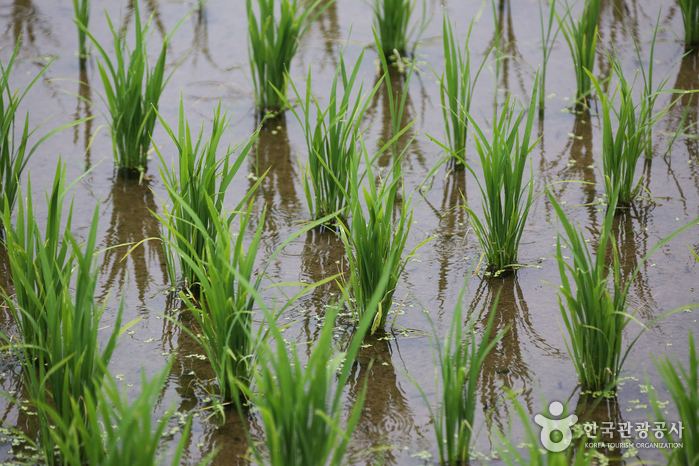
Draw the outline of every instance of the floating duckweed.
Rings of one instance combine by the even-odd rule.
[[[412,457],[416,457],[423,460],[427,460],[431,458],[432,458],[432,454],[427,451],[428,450],[423,450],[423,451],[409,455]]]

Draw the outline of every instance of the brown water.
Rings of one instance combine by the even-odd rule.
[[[141,184],[115,177],[106,119],[102,116],[56,135],[29,162],[35,199],[41,199],[43,187],[51,182],[59,154],[68,165],[68,179],[76,179],[90,166],[94,169],[75,186],[74,233],[85,235],[96,201],[100,202],[99,237],[100,249],[152,238],[125,258],[126,245],[107,251],[100,258],[100,298],[110,297],[105,326],[113,322],[119,297],[125,297],[125,322],[140,316],[134,334],[124,336],[113,358],[112,373],[122,375],[127,384],[138,384],[141,367],[151,376],[174,354],[174,362],[158,407],[158,415],[174,404],[181,414],[197,413],[184,459],[189,465],[218,447],[217,464],[246,464],[244,427],[233,409],[225,425],[205,420],[210,404],[198,381],[214,377],[206,363],[192,356],[202,353],[178,327],[162,317],[178,310],[178,303],[169,298],[158,224],[149,211],[160,212],[166,193],[154,162],[148,167],[151,180]],[[394,299],[406,302],[389,339],[377,340],[362,351],[344,403],[348,412],[366,377],[368,388],[367,404],[348,453],[351,464],[371,464],[380,457],[386,465],[436,464],[437,450],[427,406],[406,374],[418,380],[429,397],[434,398],[434,374],[429,323],[421,309],[427,309],[441,338],[448,329],[459,293],[480,251],[464,209],[458,208],[461,192],[476,209],[481,195],[472,176],[464,171],[449,174],[443,165],[416,210],[407,248],[435,235],[408,264]],[[506,278],[472,277],[463,299],[469,316],[489,308],[498,291],[501,299],[494,311],[496,331],[512,325],[483,366],[477,400],[477,451],[489,456],[495,440],[493,430],[511,431],[516,445],[521,437],[521,421],[508,421],[515,412],[506,391],[513,391],[532,417],[542,411],[542,399],[566,401],[580,413],[589,412],[590,400],[581,396],[573,366],[567,354],[555,289],[561,280],[553,257],[556,232],[553,208],[544,196],[536,199],[520,248],[520,260],[529,266]],[[211,120],[213,106],[220,98],[232,113],[230,142],[240,142],[257,127],[246,47],[245,1],[212,0],[194,9],[169,46],[169,70],[181,61],[161,101],[160,112],[174,125],[181,92],[192,127]],[[0,57],[7,61],[20,33],[22,42],[12,87],[25,87],[51,56],[58,58],[22,105],[34,125],[50,117],[42,131],[105,110],[98,96],[102,88],[94,58],[80,70],[71,0],[1,0],[0,5]],[[556,184],[556,197],[567,205],[567,213],[594,239],[604,215],[594,203],[605,192],[600,179],[601,123],[593,101],[592,111],[575,114],[567,110],[575,85],[571,57],[562,36],[558,38],[548,69],[545,118],[538,123],[544,135],[532,154],[536,191],[561,180],[593,182]],[[665,157],[669,134],[675,130],[689,98],[655,126],[653,162],[640,161],[637,174],[650,192],[619,216],[617,239],[626,275],[657,242],[699,214],[699,162],[696,139],[681,138]],[[438,85],[430,68],[442,70],[441,11],[443,4],[458,27],[462,44],[471,18],[476,18],[470,45],[475,60],[480,60],[494,38],[493,10],[477,0],[429,1],[428,12],[435,15],[424,35],[417,57],[419,69],[410,86],[406,122],[415,118],[418,135],[404,161],[406,190],[417,188],[443,154],[424,134],[444,137]],[[699,87],[698,57],[683,55],[681,15],[675,1],[602,1],[596,75],[608,77],[611,68],[602,50],[615,46],[628,77],[638,68],[632,38],[639,40],[646,67],[653,30],[661,6],[654,83],[669,76],[667,88],[692,89]],[[271,169],[254,199],[257,216],[267,206],[263,243],[257,256],[260,264],[309,216],[305,202],[297,158],[307,159],[303,136],[293,115],[262,128],[257,152],[243,168],[227,197],[231,208],[253,183],[244,177]],[[316,22],[301,43],[290,74],[300,84],[312,65],[314,92],[326,101],[339,52],[348,37],[346,57],[349,64],[372,42],[370,5],[358,0],[336,0]],[[686,365],[688,331],[698,329],[699,308],[675,314],[650,327],[631,352],[623,375],[629,377],[616,400],[602,405],[589,415],[598,420],[644,422],[652,412],[632,402],[649,405],[641,387],[645,372],[664,400],[669,398],[650,356],[676,355]],[[686,246],[699,251],[698,225],[663,247],[643,267],[632,285],[630,303],[645,323],[675,307],[699,302],[698,266]],[[503,62],[497,94],[500,104],[508,91],[528,101],[541,54],[537,0],[503,0],[496,19],[504,34],[500,46],[509,57]],[[273,281],[316,281],[346,266],[342,245],[333,235],[312,231],[292,242],[267,270]],[[281,318],[294,322],[286,337],[297,342],[314,341],[319,331],[318,319],[337,288],[329,284],[312,292]],[[192,2],[142,1],[142,9],[154,15],[153,45],[195,6]],[[391,132],[386,94],[380,90],[366,118],[368,148]],[[91,27],[102,44],[110,44],[102,7],[133,25],[132,2],[98,2],[93,3]],[[491,58],[478,83],[472,108],[475,119],[484,123],[492,114],[495,99]],[[25,430],[32,423],[23,411],[3,400],[0,404],[2,421]],[[22,390],[16,363],[3,359],[0,391]],[[375,51],[368,50],[362,69],[367,86],[375,83]],[[166,133],[157,125],[154,138],[168,159],[174,152]],[[11,461],[22,448],[3,444],[0,450],[1,461]],[[663,461],[657,450],[641,450],[638,458]],[[263,435],[256,417],[246,421],[257,439]],[[336,340],[343,343],[351,326],[340,322]],[[0,261],[2,286],[10,281],[5,259]],[[697,99],[690,101],[689,121],[697,122]],[[0,312],[2,329],[12,329],[8,316]],[[626,340],[633,339],[640,327],[631,323]],[[488,320],[485,312],[476,319],[480,332]],[[94,100],[98,106],[88,106],[71,93]],[[670,95],[660,97],[657,109],[670,103]],[[393,76],[394,87],[404,88],[401,76]],[[670,405],[668,420],[680,420]],[[84,151],[93,134],[98,133],[89,151]],[[167,440],[172,445],[180,439],[177,433]]]

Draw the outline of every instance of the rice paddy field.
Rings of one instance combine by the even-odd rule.
[[[54,128],[73,123],[37,147],[20,178],[23,204],[31,191],[34,216],[42,232],[48,221],[48,201],[60,156],[68,185],[63,220],[73,198],[71,234],[88,247],[93,225],[97,271],[94,300],[104,308],[96,338],[106,348],[116,326],[132,323],[119,337],[106,369],[131,401],[141,393],[142,370],[148,380],[168,370],[152,405],[153,431],[169,409],[158,450],[166,463],[240,465],[256,462],[249,445],[261,445],[263,463],[271,434],[254,402],[239,414],[236,403],[219,396],[217,377],[201,344],[202,323],[174,291],[161,222],[173,204],[161,165],[178,167],[180,153],[175,145],[181,104],[195,138],[203,122],[208,135],[219,104],[227,112],[217,155],[259,132],[227,187],[219,211],[241,211],[232,222],[231,241],[253,254],[250,282],[259,280],[259,296],[250,301],[251,335],[263,335],[270,322],[260,303],[276,316],[281,344],[270,355],[295,345],[298,366],[323,367],[311,357],[316,341],[347,352],[357,327],[354,301],[344,302],[330,335],[322,334],[326,314],[347,288],[356,258],[347,259],[355,230],[308,225],[327,214],[309,208],[303,172],[310,156],[301,111],[310,74],[312,94],[322,109],[331,104],[334,76],[344,56],[348,75],[363,52],[352,94],[369,96],[348,147],[366,147],[355,155],[359,176],[370,166],[375,187],[382,178],[396,181],[386,207],[386,217],[407,220],[400,272],[383,329],[367,333],[344,374],[328,360],[346,384],[337,388],[340,425],[350,422],[358,399],[365,401],[340,461],[316,464],[440,465],[434,418],[441,396],[437,343],[450,334],[457,305],[467,338],[494,342],[484,358],[468,400],[475,413],[469,464],[509,464],[498,451],[503,435],[531,465],[526,424],[538,440],[540,429],[533,419],[556,400],[583,422],[642,423],[664,417],[668,424],[680,422],[680,411],[653,361],[666,357],[690,368],[690,333],[697,335],[699,314],[699,96],[684,92],[699,89],[699,55],[686,49],[682,10],[676,0],[600,0],[590,95],[580,92],[570,48],[562,31],[547,43],[541,29],[560,27],[546,0],[428,0],[413,7],[407,49],[385,77],[373,32],[375,2],[354,0],[319,1],[318,15],[299,40],[288,73],[299,95],[290,86],[285,96],[300,118],[287,109],[263,121],[248,52],[248,15],[245,1],[140,0],[140,22],[152,21],[146,36],[151,67],[165,48],[165,78],[173,73],[161,93],[150,146],[140,170],[119,170],[114,162],[109,107],[98,64],[106,62],[90,40],[82,57],[71,0],[0,0],[0,58],[5,69],[19,40],[8,88],[25,90],[50,61],[54,60],[17,107],[17,126],[28,116],[29,129],[45,123],[29,138],[30,146]],[[631,348],[613,385],[594,392],[580,385],[568,331],[556,290],[563,283],[558,261],[573,263],[557,207],[582,231],[583,242],[595,252],[604,229],[612,182],[604,179],[605,123],[601,92],[619,105],[618,76],[624,75],[635,103],[643,101],[644,76],[652,77],[653,115],[663,112],[648,128],[650,136],[631,173],[635,197],[612,213],[606,264],[618,257],[618,283],[629,286],[625,312],[633,315],[621,332],[621,354],[646,329]],[[519,134],[530,133],[528,159],[520,186],[532,196],[512,270],[498,271],[490,267],[474,227],[474,217],[484,218],[483,170],[475,140],[493,140],[493,123],[510,104],[516,117],[523,108]],[[34,463],[40,427],[17,350],[8,350],[9,337],[20,333],[8,306],[0,310],[0,329],[5,336],[0,370],[0,463]],[[468,40],[473,92],[469,100],[468,139],[460,161],[449,156],[440,78],[445,68],[443,13],[462,49]],[[105,12],[133,51],[136,19],[133,0],[93,0],[87,29],[110,57],[115,46]],[[670,460],[657,448],[614,448],[606,445],[588,460],[593,464],[665,464]],[[7,248],[0,248],[0,284],[9,298],[15,291]],[[568,9],[560,2],[555,6],[562,22],[585,14],[582,0]],[[347,226],[367,206],[341,206]],[[643,260],[660,241],[692,222],[687,228]],[[544,72],[542,48],[548,50],[544,89],[538,87]],[[685,444],[698,440],[688,432],[699,427],[685,424]],[[628,441],[617,429],[607,443]],[[291,297],[315,282],[322,282],[292,301]],[[528,114],[543,92],[543,108]],[[611,127],[617,127],[619,116],[611,114]],[[244,148],[231,154],[232,164]]]

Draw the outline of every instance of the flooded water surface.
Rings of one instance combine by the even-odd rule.
[[[346,457],[349,464],[419,465],[439,463],[430,411],[413,381],[435,400],[435,367],[432,335],[445,336],[464,285],[464,319],[474,319],[481,334],[493,312],[494,332],[508,329],[482,366],[476,402],[476,460],[488,462],[497,442],[496,429],[518,442],[524,434],[511,397],[523,405],[532,420],[551,400],[565,403],[580,416],[599,421],[644,422],[653,414],[644,388],[646,376],[663,401],[671,399],[651,359],[669,355],[687,365],[689,332],[699,330],[699,265],[689,250],[699,251],[699,224],[691,228],[649,257],[634,280],[629,299],[639,321],[646,324],[675,307],[698,304],[650,325],[628,356],[618,397],[598,404],[582,393],[566,347],[556,288],[562,282],[554,255],[558,225],[553,207],[545,195],[537,197],[521,242],[519,261],[526,266],[497,278],[472,270],[482,254],[463,203],[481,212],[480,192],[472,173],[442,164],[428,181],[424,196],[416,191],[413,222],[405,254],[424,239],[434,237],[410,259],[394,296],[400,313],[385,334],[368,338],[353,369],[343,403],[348,414],[366,381],[366,403]],[[12,89],[25,88],[51,57],[57,59],[25,99],[19,114],[28,113],[31,126],[46,121],[37,134],[81,118],[96,117],[51,137],[30,159],[22,186],[29,175],[40,222],[45,221],[44,187],[51,184],[59,157],[67,164],[69,181],[90,170],[74,187],[73,234],[86,237],[95,205],[99,202],[99,300],[109,299],[103,325],[113,325],[120,300],[124,300],[124,322],[140,318],[116,350],[109,370],[135,392],[142,368],[149,377],[174,360],[155,415],[161,415],[172,406],[181,414],[195,416],[183,461],[192,465],[217,448],[216,465],[247,464],[245,422],[255,440],[264,438],[260,420],[253,414],[243,421],[230,406],[225,425],[207,417],[212,413],[207,381],[214,376],[198,345],[167,316],[193,326],[172,295],[160,239],[160,224],[152,213],[162,213],[167,197],[155,156],[142,183],[116,175],[95,53],[81,68],[71,0],[0,0],[0,56],[5,64],[21,36],[19,54],[11,81]],[[541,61],[539,3],[548,16],[548,2],[537,0],[501,0],[495,8],[478,0],[427,0],[426,11],[433,19],[422,35],[414,57],[417,68],[409,85],[396,69],[391,78],[394,90],[408,93],[405,121],[416,135],[403,160],[405,192],[417,189],[445,154],[428,136],[445,140],[438,78],[443,69],[442,10],[456,26],[462,45],[472,19],[471,60],[481,63],[496,39],[504,57],[496,83],[494,54],[487,56],[470,109],[474,119],[485,128],[510,93],[526,105]],[[153,18],[152,54],[164,36],[186,17],[168,47],[168,72],[174,73],[159,104],[162,117],[176,128],[180,95],[192,128],[210,125],[215,105],[221,101],[232,117],[225,144],[242,142],[259,126],[248,59],[245,1],[211,0],[200,5],[191,1],[141,0],[141,9]],[[563,37],[559,34],[548,66],[545,113],[534,123],[541,138],[530,154],[536,194],[550,187],[572,221],[578,222],[594,246],[603,221],[602,124],[598,99],[586,111],[570,108],[576,88],[571,56]],[[652,159],[640,160],[637,172],[644,188],[637,200],[615,218],[615,237],[626,278],[657,242],[699,215],[699,158],[696,127],[667,148],[688,106],[685,124],[697,122],[699,99],[685,96],[654,127]],[[227,192],[227,208],[233,208],[262,173],[269,172],[253,196],[255,219],[267,208],[257,262],[264,265],[277,247],[311,218],[301,180],[308,153],[300,124],[289,111],[262,125],[258,143]],[[682,16],[673,0],[602,0],[595,75],[605,80],[612,72],[606,53],[618,52],[625,75],[631,79],[639,68],[634,39],[647,68],[655,23],[660,19],[654,61],[654,84],[667,79],[666,89],[690,90],[699,87],[699,57],[684,52]],[[338,0],[327,7],[302,40],[289,74],[301,90],[311,67],[314,93],[326,104],[341,48],[349,65],[367,48],[360,73],[366,88],[376,84],[378,62],[371,29],[371,2]],[[264,283],[315,282],[349,268],[341,240],[332,232],[312,230],[291,242],[269,265]],[[312,343],[319,335],[325,307],[338,297],[339,286],[328,282],[303,297],[279,319],[292,325],[284,332],[289,342]],[[112,47],[104,10],[130,33],[134,22],[132,1],[93,1],[90,28],[110,53]],[[387,94],[382,85],[362,122],[367,147],[372,151],[392,133]],[[0,410],[2,423],[32,433],[33,423],[23,410],[2,398]],[[9,359],[0,361],[0,390],[17,395],[22,389],[19,365]],[[159,123],[152,137],[169,164],[177,152]],[[634,452],[618,462],[664,461],[658,449]],[[341,318],[334,336],[338,347],[346,345],[354,324]],[[4,249],[0,258],[0,284],[11,292],[11,280]],[[0,461],[15,461],[22,448],[7,443],[0,446]],[[632,321],[624,336],[629,344],[642,327]],[[0,329],[12,333],[11,317],[0,312]],[[660,110],[677,97],[662,93],[655,106]],[[478,173],[476,150],[469,146],[466,157]],[[181,436],[176,431],[164,440],[173,447]],[[670,402],[666,419],[680,421]],[[264,296],[271,303],[284,297],[270,291]],[[388,168],[392,160],[378,159],[376,167]]]

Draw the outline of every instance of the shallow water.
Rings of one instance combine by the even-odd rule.
[[[111,372],[137,387],[142,367],[149,376],[174,360],[156,415],[173,405],[180,413],[197,413],[184,459],[191,465],[215,448],[220,449],[214,464],[245,464],[246,436],[235,410],[229,410],[225,426],[207,420],[207,395],[196,381],[213,377],[194,342],[164,315],[174,315],[180,305],[169,297],[158,223],[150,212],[161,212],[166,193],[153,160],[143,184],[115,176],[100,94],[102,88],[94,57],[80,69],[71,0],[3,0],[0,4],[0,57],[6,62],[20,33],[23,39],[12,85],[24,88],[51,57],[57,57],[43,79],[33,88],[21,106],[34,126],[50,117],[38,133],[88,115],[97,118],[60,133],[41,146],[28,165],[35,200],[52,180],[59,154],[67,165],[69,181],[92,169],[75,187],[74,234],[86,235],[95,203],[100,201],[99,242],[101,249],[149,239],[126,257],[127,245],[110,249],[100,256],[100,299],[110,298],[104,326],[113,323],[120,298],[125,299],[124,321],[141,318],[114,354]],[[449,172],[442,164],[416,209],[407,249],[435,235],[408,264],[394,299],[404,307],[387,339],[377,339],[362,350],[345,397],[348,413],[366,378],[368,391],[364,412],[347,455],[351,464],[364,464],[436,464],[437,452],[428,408],[407,374],[434,399],[434,368],[427,311],[440,338],[447,332],[462,287],[481,251],[461,203],[461,193],[477,211],[481,193],[469,172]],[[499,294],[493,330],[510,329],[487,358],[479,380],[476,451],[490,456],[495,428],[521,439],[521,421],[510,422],[514,406],[504,398],[511,390],[532,417],[542,411],[542,400],[567,402],[580,413],[590,411],[565,347],[555,289],[561,279],[551,254],[555,252],[556,216],[546,196],[537,198],[522,240],[519,261],[528,265],[509,277],[489,278],[481,274],[470,279],[464,295],[464,311],[482,332],[495,296]],[[245,3],[215,0],[198,7],[191,2],[141,1],[156,23],[152,46],[192,10],[168,48],[169,71],[175,70],[159,107],[169,124],[176,124],[180,93],[192,127],[211,120],[213,106],[221,99],[232,116],[230,142],[241,142],[257,127],[246,47]],[[604,213],[596,203],[605,190],[600,176],[601,124],[595,101],[590,112],[572,113],[567,109],[576,88],[571,58],[562,36],[558,37],[548,69],[545,118],[538,122],[543,136],[531,156],[537,193],[554,183],[557,197],[592,239],[598,234]],[[699,215],[699,159],[696,139],[680,138],[666,156],[668,141],[689,103],[689,120],[696,123],[698,99],[686,98],[655,126],[653,161],[639,161],[638,174],[648,191],[618,218],[617,242],[627,276],[656,242]],[[464,43],[468,24],[475,17],[470,43],[473,59],[479,61],[494,39],[492,6],[475,0],[429,1],[426,9],[433,17],[416,55],[419,69],[410,85],[406,122],[416,119],[417,136],[404,160],[406,193],[419,186],[443,153],[425,134],[444,138],[439,89],[432,70],[442,70],[441,9],[444,4]],[[259,265],[310,216],[305,203],[298,160],[308,159],[298,121],[289,113],[262,128],[256,154],[248,159],[228,194],[227,205],[232,208],[253,183],[245,176],[270,171],[253,199],[257,217],[267,207],[263,239],[258,255]],[[631,37],[639,40],[646,67],[654,27],[661,7],[654,84],[667,77],[667,88],[692,89],[699,87],[699,58],[683,55],[681,15],[675,1],[602,1],[596,75],[608,77],[611,69],[603,51],[615,45],[627,76],[633,76],[638,65]],[[491,57],[478,83],[471,113],[484,124],[510,91],[522,101],[528,101],[541,54],[538,0],[503,0],[495,18],[504,34],[500,45],[506,54],[495,94]],[[370,5],[357,0],[338,0],[327,9],[302,40],[290,74],[300,84],[312,66],[314,93],[326,100],[342,46],[349,64],[372,42]],[[627,380],[615,403],[604,404],[588,415],[597,420],[645,422],[652,411],[641,388],[645,372],[663,400],[669,399],[650,356],[675,355],[684,364],[688,362],[687,333],[698,328],[699,306],[690,312],[679,312],[650,327],[638,341],[625,365]],[[699,302],[698,266],[686,245],[699,252],[699,226],[695,226],[653,254],[634,281],[629,300],[643,323],[677,307]],[[266,272],[274,282],[317,281],[347,267],[341,242],[332,234],[312,231],[294,240],[270,265]],[[313,341],[320,332],[319,320],[338,287],[328,284],[303,297],[282,319],[293,322],[285,337],[300,343]],[[370,149],[390,133],[386,90],[381,88],[366,117],[366,142]],[[102,9],[132,25],[132,2],[109,1],[93,3],[91,28],[102,44],[110,44]],[[1,400],[1,419],[9,425],[27,430],[32,422],[22,410]],[[2,360],[1,391],[21,391],[16,364]],[[376,52],[368,49],[362,67],[366,87],[375,84]],[[153,137],[168,161],[174,148],[159,124]],[[1,446],[0,460],[11,461],[22,447]],[[352,325],[340,321],[336,334],[337,344],[343,344]],[[9,288],[9,269],[0,253],[0,284]],[[657,450],[640,450],[638,459],[663,461]],[[255,439],[264,435],[256,418],[247,419]],[[8,315],[0,312],[2,329],[12,331]],[[630,324],[626,341],[632,340],[641,326]],[[394,88],[404,89],[402,76],[391,76]],[[660,97],[656,109],[669,104],[670,94]],[[680,420],[669,406],[668,420]],[[97,104],[88,107],[75,93]],[[174,446],[179,433],[167,438]]]

